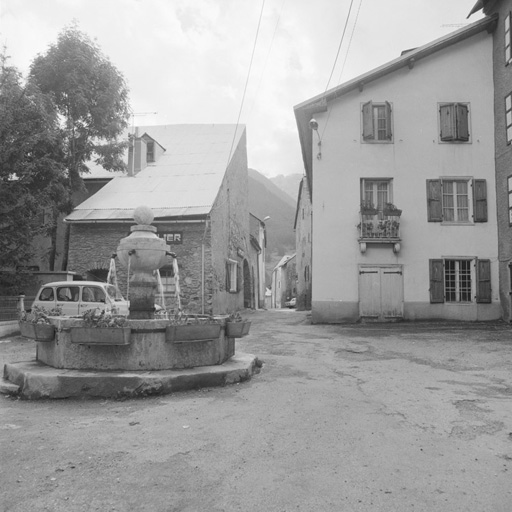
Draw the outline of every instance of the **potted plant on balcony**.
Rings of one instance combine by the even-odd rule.
[[[252,323],[244,319],[243,319],[239,312],[237,312],[229,315],[226,321],[226,336],[231,337],[237,338],[242,337],[248,334]]]
[[[364,215],[368,215],[373,216],[377,214],[379,210],[375,207],[371,201],[362,201],[360,206],[361,214]]]
[[[71,343],[90,345],[130,345],[131,328],[126,325],[126,317],[113,315],[110,313],[96,309],[92,309],[84,312],[82,316],[83,326],[70,327]]]
[[[383,209],[383,214],[386,216],[396,216],[400,217],[402,213],[402,210],[397,208],[396,207],[393,203],[386,203]]]
[[[41,342],[48,342],[53,340],[55,336],[55,326],[51,324],[49,317],[61,315],[61,308],[57,307],[48,311],[42,307],[34,306],[29,314],[25,311],[21,312],[19,322],[21,335]]]
[[[220,337],[221,325],[214,317],[207,315],[198,315],[184,314],[181,312],[169,316],[169,323],[166,328],[166,341],[175,343],[212,340]]]

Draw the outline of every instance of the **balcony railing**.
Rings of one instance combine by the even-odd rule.
[[[400,215],[385,215],[381,212],[371,213],[360,212],[360,222],[358,226],[359,234],[359,240],[361,252],[366,252],[366,243],[389,243],[394,244],[393,250],[397,253],[400,249],[400,243],[401,239],[400,228]]]
[[[367,215],[361,215],[361,221],[359,226],[360,238],[369,239],[394,239],[392,240],[400,239],[400,217],[388,217],[378,218],[377,215],[372,217]]]

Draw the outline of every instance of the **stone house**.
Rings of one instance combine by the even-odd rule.
[[[501,317],[498,280],[498,235],[494,165],[494,136],[492,51],[496,16],[478,21],[423,46],[403,53],[394,60],[296,106],[295,113],[308,185],[314,210],[312,221],[312,322],[356,322],[361,319],[386,321],[432,319],[493,320]]]
[[[250,243],[249,218],[247,203],[248,191],[246,133],[244,126],[226,125],[165,125],[140,127],[135,130],[128,156],[128,175],[114,177],[93,195],[77,206],[64,222],[69,225],[68,268],[85,279],[105,279],[120,239],[128,235],[133,224],[133,210],[142,204],[152,208],[155,218],[153,224],[157,229],[157,235],[165,239],[171,252],[177,256],[182,307],[188,313],[223,314],[238,310],[248,305],[253,306],[253,282],[251,278],[251,259],[256,259],[256,252]],[[168,263],[160,272],[166,307],[172,309],[177,306],[174,295],[176,279],[171,256]],[[118,283],[124,294],[129,292],[127,270],[117,265]]]
[[[271,306],[273,308],[281,308],[285,307],[285,302],[291,298],[296,297],[297,289],[296,281],[297,277],[296,272],[296,254],[291,255],[285,255],[279,262],[272,271]]]
[[[493,33],[493,72],[494,94],[495,138],[495,161],[497,204],[498,232],[499,244],[498,248],[499,280],[499,289],[503,312],[503,320],[512,321],[512,0],[480,0],[475,4],[469,16],[482,9],[485,15],[498,18],[496,28]]]
[[[306,177],[302,178],[299,187],[294,227],[296,236],[296,256],[297,278],[297,310],[311,310],[311,289],[312,285],[311,266],[312,241],[311,240],[312,212],[311,197]]]

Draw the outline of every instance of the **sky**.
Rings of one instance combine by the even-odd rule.
[[[130,102],[134,125],[242,123],[247,127],[248,166],[269,177],[304,172],[293,107],[342,83],[398,57],[401,51],[426,44],[481,18],[481,11],[465,19],[477,0],[0,0],[0,45],[6,48],[11,63],[26,76],[33,59],[57,41],[58,34],[75,20],[80,30],[96,42],[103,53],[124,76],[130,91]]]

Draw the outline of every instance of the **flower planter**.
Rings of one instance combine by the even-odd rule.
[[[97,328],[93,327],[70,327],[71,341],[72,343],[89,345],[100,345],[104,346],[115,345],[130,345],[131,327],[112,327],[101,327]]]
[[[362,215],[370,216],[374,216],[377,215],[378,211],[377,209],[372,209],[366,208],[361,210]]]
[[[250,330],[251,322],[244,322],[243,333],[242,331],[242,336],[244,336],[248,335]]]
[[[402,213],[402,210],[398,209],[393,209],[387,210],[389,209],[385,209],[384,208],[383,213],[385,216],[396,216],[400,217]]]
[[[216,339],[220,337],[221,325],[219,324],[185,324],[183,325],[168,325],[166,328],[166,341],[177,343],[181,342],[200,341]]]
[[[30,322],[20,321],[19,323],[20,327],[20,331],[22,336],[42,342],[49,342],[53,340],[55,336],[55,326],[50,324],[35,324]]]
[[[251,322],[226,322],[226,336],[236,338],[240,338],[248,334],[250,329]]]

